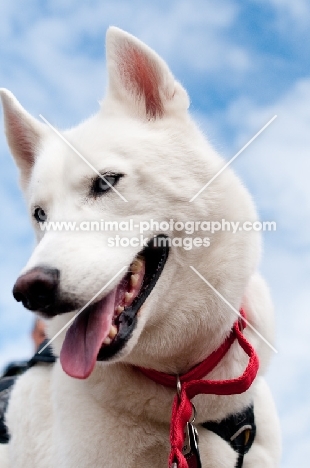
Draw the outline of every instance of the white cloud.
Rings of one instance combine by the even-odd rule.
[[[24,14],[24,9],[11,6],[3,8],[0,24],[0,35],[6,60],[5,66],[0,73],[1,84],[10,88],[36,113],[49,109],[62,122],[61,116],[69,111],[78,113],[77,119],[95,109],[95,104],[102,96],[105,88],[104,57],[104,35],[107,26],[112,23],[124,28],[141,38],[165,57],[173,68],[194,69],[196,74],[207,70],[211,74],[223,70],[241,73],[250,67],[250,60],[246,48],[227,38],[229,29],[233,25],[239,9],[232,0],[225,0],[218,9],[218,2],[197,0],[193,2],[184,1],[174,1],[167,4],[137,0],[131,3],[126,1],[116,2],[101,2],[97,0],[89,4],[83,2],[60,4],[56,2],[47,5],[48,16],[31,9]],[[56,106],[61,101],[62,108],[57,111]]]
[[[236,147],[241,147],[249,137],[253,135],[274,115],[278,116],[266,131],[262,134],[256,140],[236,162],[236,168],[247,173],[247,178],[256,194],[262,212],[274,217],[278,223],[279,235],[284,239],[287,245],[303,247],[309,246],[310,241],[308,235],[310,224],[309,216],[310,210],[309,184],[310,162],[309,152],[310,148],[310,106],[310,79],[305,79],[296,83],[290,91],[278,101],[269,106],[259,107],[241,99],[233,104],[227,112],[227,119],[228,123],[239,127],[238,137],[235,143]]]
[[[310,19],[310,6],[308,0],[271,0],[271,2],[269,1],[274,7],[277,13],[277,21],[281,28],[287,28],[288,25],[293,26],[296,30],[302,26],[306,26]]]

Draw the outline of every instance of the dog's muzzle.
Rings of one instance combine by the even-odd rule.
[[[65,372],[73,378],[86,379],[92,371],[97,361],[107,361],[112,359],[123,350],[131,337],[139,319],[139,312],[161,275],[169,255],[169,238],[163,234],[159,234],[151,239],[147,244],[133,259],[124,275],[112,290],[95,302],[81,303],[73,296],[61,290],[61,272],[46,265],[37,266],[19,277],[14,285],[13,294],[16,300],[23,303],[25,307],[40,314],[46,318],[51,318],[57,315],[81,309],[68,329],[61,349],[60,360]]]

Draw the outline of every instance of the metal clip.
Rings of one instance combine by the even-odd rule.
[[[197,416],[197,412],[194,404],[191,402],[193,412],[190,421],[187,422],[184,433],[184,442],[182,450],[182,454],[187,460],[195,458],[196,467],[201,468],[201,463],[198,445],[199,443],[199,439],[198,432],[193,423],[195,422]],[[179,377],[177,374],[177,382],[176,386],[177,392],[179,399],[181,398],[182,389],[182,385]],[[171,468],[178,468],[177,462],[174,462],[171,466]]]
[[[191,421],[188,422],[193,423],[194,423],[196,419],[197,415],[197,411],[195,406],[191,401],[193,412],[193,416],[191,420]]]
[[[193,448],[193,444],[195,446],[194,448],[198,447],[199,440],[197,431],[193,424],[196,418],[197,414],[196,409],[193,403],[192,402],[193,414],[191,420],[187,423],[184,434],[185,438],[183,447],[182,452],[184,456],[185,456],[192,452]]]
[[[177,385],[176,385],[178,397],[181,398],[182,385],[178,374],[176,378],[177,380]]]

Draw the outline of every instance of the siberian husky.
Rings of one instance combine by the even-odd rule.
[[[18,379],[12,392],[6,418],[11,440],[2,450],[1,468],[93,468],[99,466],[107,468],[220,467],[273,468],[279,465],[280,443],[278,422],[272,398],[263,376],[271,355],[274,329],[273,309],[267,287],[257,271],[260,254],[260,234],[254,230],[230,229],[228,224],[258,221],[252,198],[229,166],[221,172],[225,162],[213,149],[189,116],[189,98],[181,84],[175,80],[166,63],[150,48],[131,35],[115,27],[110,27],[106,39],[108,90],[98,113],[74,128],[63,132],[29,115],[8,90],[1,89],[7,140],[21,175],[21,182],[37,239],[37,246],[14,286],[13,295],[28,308],[47,318],[49,337],[57,360],[54,365],[40,364],[30,369]],[[46,229],[47,222],[72,222],[76,229]],[[117,223],[118,232],[100,228],[106,221]],[[210,363],[237,332],[226,351],[209,367]],[[205,363],[209,366],[204,375],[197,376],[197,371]],[[95,221],[96,229],[86,229]]]

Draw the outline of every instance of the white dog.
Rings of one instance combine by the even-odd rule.
[[[134,37],[116,28],[110,28],[106,36],[108,90],[99,112],[75,128],[61,132],[29,115],[8,90],[1,90],[8,143],[21,174],[21,181],[38,241],[37,246],[14,287],[15,299],[49,319],[48,337],[53,338],[72,319],[67,329],[58,334],[52,343],[54,354],[59,357],[54,365],[38,364],[21,376],[13,389],[7,414],[10,442],[2,448],[1,468],[124,468],[202,467],[207,468],[273,468],[279,465],[280,447],[278,422],[272,399],[263,377],[272,351],[268,345],[273,339],[273,311],[267,288],[256,271],[260,254],[260,234],[239,229],[206,232],[204,222],[254,222],[257,218],[251,197],[229,167],[220,172],[225,163],[209,145],[188,115],[189,100],[186,91],[175,79],[164,61],[153,51]],[[128,247],[120,246],[108,230],[82,230],[85,222],[110,220],[125,228],[117,233],[123,240],[127,235]],[[82,228],[78,231],[44,230],[45,222],[69,221]],[[188,234],[179,225],[189,221],[196,221],[193,243],[188,245]],[[141,222],[148,241],[146,247],[140,244]],[[194,200],[190,201],[211,178],[211,183]],[[243,309],[246,321],[235,315]],[[198,449],[195,427],[199,434]]]

